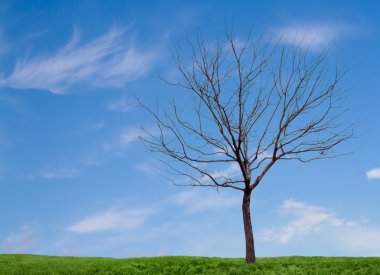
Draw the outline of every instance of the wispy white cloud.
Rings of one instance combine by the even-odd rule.
[[[89,152],[80,159],[80,164],[87,166],[96,166],[106,162],[114,157],[124,157],[128,149],[133,143],[137,143],[139,141],[139,137],[147,137],[147,133],[143,131],[141,127],[137,126],[130,126],[132,127],[122,128],[118,130],[118,131],[106,139],[98,143],[94,149]],[[102,129],[100,128],[105,127],[106,123],[101,121],[99,125],[92,125],[92,129]],[[151,127],[147,127],[151,134],[156,134],[157,130]],[[94,127],[98,126],[97,128]]]
[[[107,33],[93,40],[86,43],[80,43],[80,35],[78,31],[75,31],[71,40],[62,48],[53,54],[47,55],[41,55],[17,60],[13,72],[6,77],[0,80],[0,85],[20,89],[40,89],[47,90],[53,93],[63,93],[76,85],[85,85],[99,87],[121,87],[149,72],[158,56],[157,49],[150,49],[142,50],[142,46],[137,44],[132,38],[126,38],[127,31],[115,27],[110,29]]]
[[[380,167],[376,168],[370,170],[366,172],[367,179],[372,180],[380,179]]]
[[[139,138],[149,138],[150,135],[156,135],[160,132],[157,128],[153,127],[144,128],[136,126],[135,127],[131,127],[126,129],[122,132],[120,136],[119,141],[122,146],[128,145],[139,140]]]
[[[327,227],[350,227],[356,225],[355,222],[337,217],[335,213],[322,207],[308,204],[291,199],[284,201],[279,210],[280,214],[296,217],[288,223],[282,226],[274,228],[268,228],[264,229],[259,232],[259,239],[263,241],[273,241],[282,244],[286,244],[295,239],[304,237],[310,234],[318,232]]]
[[[121,145],[127,145],[134,142],[138,141],[140,135],[141,136],[143,134],[143,130],[139,127],[132,127],[125,130],[121,133],[119,141]]]
[[[123,96],[111,102],[107,105],[107,109],[114,111],[125,112],[126,112],[130,111],[133,107],[132,103],[130,101],[126,96]]]
[[[208,173],[215,179],[231,179],[239,175],[241,172],[239,165],[236,163],[234,163],[229,165],[223,169],[221,168],[217,170],[211,171]],[[205,175],[199,180],[202,181],[208,181],[211,179],[207,176]]]
[[[133,209],[115,208],[97,213],[81,220],[65,228],[65,230],[74,233],[68,235],[79,250],[79,255],[96,255],[96,252],[112,251],[110,255],[118,257],[125,254],[125,246],[139,247],[141,249],[133,249],[128,252],[132,256],[136,256],[143,252],[147,255],[157,255],[159,250],[158,243],[167,245],[169,255],[184,254],[189,255],[193,254],[209,256],[235,257],[241,254],[241,248],[244,244],[244,236],[236,233],[236,227],[231,225],[240,222],[240,215],[236,218],[241,202],[241,193],[218,193],[213,190],[197,189],[183,191],[158,201],[153,207],[145,208],[135,204]],[[342,218],[329,209],[290,199],[283,202],[279,210],[279,215],[289,215],[292,220],[285,225],[263,230],[257,233],[259,242],[271,241],[280,245],[290,244],[297,239],[313,235],[313,241],[327,242],[326,252],[331,248],[337,251],[341,251],[340,255],[355,256],[374,256],[379,255],[380,227],[365,227],[362,221],[353,221]],[[228,216],[231,226],[225,226],[226,211],[237,211],[234,216]],[[157,218],[154,227],[148,226],[148,222],[153,215]],[[174,209],[180,210],[167,215],[167,209]],[[199,218],[193,219],[187,217],[191,214],[197,214]],[[198,215],[207,212],[214,213],[210,215]],[[105,232],[99,241],[99,232]],[[203,232],[218,232],[215,234],[207,234]],[[217,230],[224,226],[223,231]],[[183,235],[189,236],[184,240]],[[226,235],[231,236],[225,240]],[[82,234],[86,234],[85,238]]]
[[[352,255],[361,256],[380,256],[380,227],[370,226],[360,226],[356,227],[352,227],[348,229],[341,230],[334,236],[334,240],[338,243],[339,246],[343,247],[347,251],[351,251]]]
[[[303,244],[318,242],[323,244],[327,252],[331,249],[335,251],[342,251],[337,254],[348,256],[380,256],[380,227],[376,224],[368,224],[368,219],[364,218],[353,220],[346,219],[338,216],[331,210],[318,206],[290,199],[285,201],[278,210],[279,215],[291,216],[291,220],[283,225],[270,228],[265,228],[257,233],[259,241],[276,243],[282,245],[291,245],[293,242],[300,246],[300,241],[307,237],[313,237]]]
[[[8,235],[2,243],[2,248],[5,253],[26,253],[37,243],[37,239],[38,239],[35,233],[31,224],[25,224],[27,225],[23,225],[20,229],[15,232]]]
[[[193,254],[212,256],[236,256],[236,249],[232,253],[231,246],[240,249],[241,245],[237,245],[236,239],[243,245],[243,238],[241,234],[236,235],[227,233],[231,237],[222,242],[226,235],[225,231],[216,232],[225,224],[225,216],[227,211],[233,211],[240,205],[239,192],[223,193],[218,193],[214,190],[204,190],[192,189],[161,199],[147,209],[140,205],[134,205],[134,209],[128,210],[113,210],[104,211],[84,219],[64,229],[75,234],[67,235],[71,238],[76,237],[80,233],[78,241],[79,255],[95,254],[99,246],[111,251],[116,251],[122,247],[122,251],[113,256],[119,257],[128,253],[133,257],[145,255],[156,256],[162,253],[162,245],[167,247],[165,254],[173,255],[181,253],[188,255]],[[212,211],[214,215],[201,215],[196,219],[189,219],[187,215],[204,213]],[[153,227],[149,221],[153,215],[156,219]],[[96,241],[96,246],[93,245],[94,241],[82,243],[89,238]],[[124,250],[126,246],[133,247],[129,252]],[[100,232],[104,232],[100,240],[97,239]],[[171,212],[170,216],[168,210],[177,209],[178,211]],[[207,234],[203,232],[214,232],[215,234]]]
[[[148,174],[155,175],[159,174],[159,171],[158,167],[154,165],[153,160],[148,161],[142,162],[136,165],[136,169],[140,171]]]
[[[191,214],[208,211],[225,211],[227,208],[239,206],[241,203],[241,198],[237,195],[239,194],[233,195],[221,192],[201,190],[197,189],[186,191],[176,194],[169,200],[173,203],[177,205],[182,205],[186,207],[185,213]]]
[[[102,162],[102,160],[98,158],[90,157],[86,157],[81,159],[81,164],[85,165],[86,166],[97,166],[101,164]]]
[[[110,230],[128,230],[137,228],[143,225],[145,222],[154,212],[152,209],[142,208],[141,209],[119,210],[111,209],[104,212],[98,213],[84,219],[73,224],[66,228],[66,230],[76,233],[83,233],[96,232]]]
[[[45,170],[41,172],[31,174],[27,176],[28,181],[29,180],[34,180],[38,178],[41,178],[49,180],[60,179],[70,179],[78,177],[80,175],[80,171],[78,169],[66,168],[65,169],[61,169]]]
[[[239,165],[234,163],[234,164],[229,165],[226,169],[217,171],[211,174],[215,178],[223,177],[228,178],[232,178],[238,175],[241,171]]]
[[[229,208],[239,206],[241,203],[241,198],[236,194],[215,192],[215,190],[211,191],[194,189],[186,191],[180,192],[166,199],[162,200],[153,207],[139,207],[128,209],[112,208],[108,210],[97,213],[72,224],[65,229],[68,231],[79,233],[85,233],[112,230],[129,230],[136,229],[143,225],[152,215],[161,213],[163,215],[165,209],[175,206],[184,206],[183,214],[191,214],[210,211],[224,211]]]
[[[241,218],[233,220],[229,219],[230,223],[226,223],[225,213],[218,215],[213,215],[197,219],[186,219],[182,220],[178,218],[175,220],[168,221],[161,224],[156,227],[149,242],[152,243],[152,240],[160,240],[168,244],[168,251],[167,255],[194,255],[214,257],[241,257],[243,252],[244,242],[244,234],[240,234],[235,231],[231,225],[239,223],[240,219]],[[186,235],[186,239],[182,237]],[[166,242],[165,240],[171,240]]]
[[[315,23],[299,22],[274,28],[272,31],[273,39],[277,42],[279,40],[284,43],[297,45],[313,51],[323,50],[337,42],[338,40],[358,34],[358,28],[352,24],[339,22],[317,22]]]

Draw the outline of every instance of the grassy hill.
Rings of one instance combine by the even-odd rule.
[[[0,274],[111,274],[219,274],[321,274],[380,274],[380,258],[359,258],[337,257],[297,257],[259,258],[255,265],[246,265],[242,259],[194,257],[183,257],[181,256],[169,257],[136,258],[124,259],[100,258],[66,257],[4,254],[0,256]]]

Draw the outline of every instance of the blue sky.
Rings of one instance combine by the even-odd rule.
[[[376,1],[181,1],[72,1],[1,1],[0,9],[0,253],[26,253],[58,255],[127,257],[167,255],[185,255],[243,257],[245,252],[241,212],[241,192],[223,189],[219,194],[213,190],[176,187],[152,172],[152,158],[136,140],[140,125],[150,129],[154,122],[134,104],[134,95],[148,104],[166,106],[171,99],[183,100],[183,91],[160,80],[159,76],[172,76],[175,72],[169,50],[173,43],[194,35],[196,28],[200,28],[211,40],[223,35],[225,21],[232,22],[238,36],[244,36],[251,26],[270,37],[281,35],[289,44],[301,35],[306,46],[314,52],[320,52],[329,47],[334,47],[334,58],[349,72],[343,82],[351,95],[346,99],[350,110],[346,120],[358,122],[357,137],[343,148],[355,153],[346,157],[314,162],[304,165],[294,162],[279,163],[253,193],[253,224],[258,256],[307,255],[380,256],[380,217],[379,213],[380,173],[380,126],[380,77],[380,6]]]

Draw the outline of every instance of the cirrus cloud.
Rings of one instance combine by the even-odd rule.
[[[131,209],[122,211],[113,209],[111,209],[104,212],[98,213],[91,216],[83,219],[73,224],[66,228],[66,230],[71,232],[78,233],[86,233],[103,231],[112,230],[124,230],[133,229],[143,225],[147,218],[153,214],[153,210],[147,209]]]
[[[273,241],[285,245],[294,239],[306,236],[318,232],[327,227],[351,227],[357,224],[356,222],[340,218],[334,212],[322,207],[308,204],[304,202],[288,199],[283,202],[279,209],[279,214],[288,215],[295,217],[290,222],[280,227],[274,228],[264,228],[259,234],[259,239],[263,241]]]
[[[355,25],[341,22],[319,22],[311,23],[299,22],[286,25],[272,29],[272,33],[273,37],[276,42],[279,40],[286,44],[291,44],[305,48],[312,51],[318,51],[323,50],[340,40],[357,34],[359,32],[359,28]]]
[[[108,32],[101,36],[85,43],[81,43],[81,38],[79,32],[75,31],[71,39],[66,45],[56,52],[52,54],[35,56],[30,58],[18,59],[12,72],[7,76],[0,80],[0,85],[17,89],[37,89],[46,90],[56,94],[64,93],[68,90],[78,85],[82,85],[96,87],[122,87],[131,81],[143,76],[149,72],[158,56],[157,49],[147,49],[143,50],[141,45],[138,45],[134,39],[126,37],[126,31],[119,28],[113,27]]]
[[[375,168],[367,171],[366,173],[367,179],[372,180],[380,179],[380,167],[376,168]]]
[[[186,191],[178,193],[171,198],[171,202],[176,205],[182,205],[186,207],[185,214],[193,214],[206,211],[224,211],[228,208],[233,207],[238,207],[241,203],[241,198],[236,194],[233,195],[224,193],[222,194],[218,192],[211,192],[201,191],[197,189]]]
[[[30,252],[30,249],[37,243],[38,239],[35,233],[33,228],[33,224],[25,224],[18,230],[8,235],[2,243],[2,250],[6,253],[26,253]]]

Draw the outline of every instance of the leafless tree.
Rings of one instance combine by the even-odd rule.
[[[189,43],[188,51],[177,47],[172,51],[179,77],[170,83],[190,92],[190,103],[181,108],[179,103],[172,103],[168,112],[161,112],[141,104],[155,119],[158,131],[147,131],[140,137],[150,151],[161,153],[166,172],[189,178],[177,184],[205,187],[232,188],[243,192],[242,209],[246,248],[246,263],[252,263],[256,260],[250,210],[252,191],[257,187],[274,164],[282,160],[297,160],[303,162],[334,157],[341,155],[333,150],[337,145],[351,139],[353,132],[352,125],[342,125],[340,117],[346,112],[341,103],[344,96],[344,90],[338,86],[342,75],[335,65],[331,66],[329,55],[311,53],[303,49],[302,44],[290,46],[280,43],[275,45],[249,37],[243,41],[236,39],[234,35],[227,33],[224,40],[218,43],[206,40],[199,33],[194,43]]]

